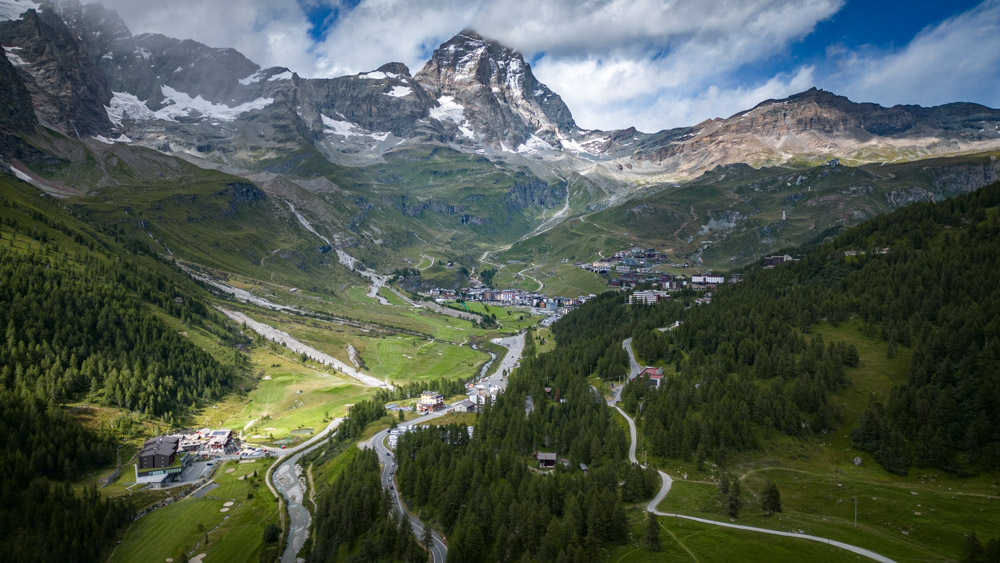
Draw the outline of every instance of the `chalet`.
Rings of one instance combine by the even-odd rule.
[[[454,405],[454,412],[459,413],[471,413],[476,412],[477,408],[477,404],[472,402],[471,400],[464,400]]]
[[[553,452],[536,452],[536,459],[538,462],[540,468],[545,469],[549,469],[554,467],[556,463],[557,459],[557,454]]]
[[[647,366],[639,373],[639,377],[645,376],[649,378],[649,384],[658,388],[663,378],[663,368]]]
[[[232,431],[227,429],[213,430],[209,437],[208,443],[209,451],[213,453],[232,453],[230,452],[234,447],[232,437]]]
[[[442,395],[440,392],[430,391],[423,391],[416,407],[418,412],[432,412],[440,409],[444,407],[444,400]]]

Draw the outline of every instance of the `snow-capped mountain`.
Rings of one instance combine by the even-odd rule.
[[[456,138],[490,144],[512,151],[525,148],[558,149],[560,139],[575,134],[578,129],[569,110],[560,97],[535,78],[530,67],[521,54],[495,42],[487,40],[472,30],[465,30],[436,49],[430,59],[416,76],[416,80],[433,96],[437,103],[430,111],[432,117],[448,125],[448,129],[457,132]]]
[[[388,63],[372,71],[329,79],[304,79],[284,67],[263,69],[236,51],[150,33],[134,37],[116,13],[97,4],[82,5],[76,0],[36,3],[26,0],[0,0],[0,46],[31,98],[39,123],[69,135],[134,143],[170,153],[183,153],[223,164],[285,172],[302,171],[297,163],[316,157],[347,166],[372,163],[399,146],[430,143],[476,153],[626,179],[640,176],[652,179],[691,177],[719,165],[742,162],[758,165],[821,161],[837,157],[856,162],[908,159],[1000,148],[1000,111],[972,104],[951,104],[935,108],[860,104],[815,89],[783,100],[770,100],[730,118],[649,134],[630,129],[593,132],[579,128],[560,96],[536,79],[522,54],[467,29],[441,45],[415,76],[402,63]]]

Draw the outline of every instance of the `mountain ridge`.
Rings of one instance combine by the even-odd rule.
[[[815,88],[781,99],[767,100],[727,118],[714,118],[695,125],[647,133],[631,128],[606,131],[579,128],[563,99],[535,77],[529,64],[519,52],[467,28],[439,46],[420,70],[413,74],[402,63],[387,63],[372,71],[324,79],[302,78],[285,67],[262,68],[237,51],[154,34],[132,35],[115,11],[73,0],[42,3],[40,10],[0,24],[0,44],[34,52],[55,39],[28,34],[32,22],[46,22],[54,35],[62,21],[65,57],[20,57],[19,73],[31,91],[40,122],[68,134],[122,140],[157,149],[251,169],[283,155],[309,150],[338,165],[358,166],[380,161],[386,153],[401,145],[443,144],[464,152],[523,162],[560,174],[568,170],[626,181],[660,181],[693,178],[715,166],[743,162],[756,167],[789,164],[816,164],[836,157],[852,163],[916,159],[1000,148],[1000,110],[960,102],[930,108],[859,103]],[[54,95],[60,83],[72,83],[73,98]]]

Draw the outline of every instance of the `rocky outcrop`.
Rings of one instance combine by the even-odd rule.
[[[655,163],[667,169],[683,173],[693,173],[708,167],[735,162],[772,165],[785,163],[792,159],[820,161],[834,157],[863,162],[911,158],[964,151],[1000,147],[1000,111],[976,104],[957,103],[929,108],[899,105],[887,108],[874,103],[854,103],[845,97],[814,88],[781,100],[768,100],[729,118],[709,120],[683,132],[679,130],[664,132],[643,139],[632,158],[639,161]]]
[[[0,46],[0,133],[16,134],[31,131],[37,122],[30,95],[14,66],[8,59],[6,51]]]
[[[20,20],[0,22],[0,42],[8,53],[16,56],[18,72],[31,97],[35,113],[42,124],[70,135],[87,136],[111,132],[111,124],[104,108],[111,96],[104,74],[96,67],[78,40],[54,11],[43,9],[41,13],[31,10],[27,11]]]
[[[513,150],[530,142],[533,135],[551,145],[557,145],[561,136],[572,134],[577,128],[569,110],[560,97],[536,79],[521,54],[496,42],[488,40],[471,30],[465,30],[435,50],[430,59],[415,77],[436,100],[436,107],[431,111],[432,117],[452,128],[459,140],[480,141]]]

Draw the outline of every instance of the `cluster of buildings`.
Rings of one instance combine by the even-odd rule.
[[[408,425],[406,426],[399,426],[389,431],[388,436],[388,445],[389,449],[395,450],[398,444],[399,437],[404,434],[417,430],[430,428],[430,425]],[[474,431],[474,427],[470,425],[467,428],[468,437],[472,438]]]
[[[666,262],[666,256],[651,248],[645,249],[636,247],[630,249],[617,252],[611,257],[590,263],[575,263],[580,268],[600,274],[623,273],[637,272],[642,273],[652,273],[652,267]],[[672,264],[668,265],[679,267],[688,267],[688,263],[680,264]]]
[[[185,469],[191,465],[196,458],[235,454],[241,450],[231,430],[225,429],[216,430],[205,428],[187,434],[165,435],[152,438],[146,441],[136,456],[135,470],[136,483],[158,488],[163,486],[170,481],[177,481]]]
[[[227,429],[215,429],[203,428],[187,434],[178,435],[180,448],[184,451],[202,456],[221,455],[229,455],[237,453],[240,448],[234,439],[233,432]]]
[[[498,306],[514,306],[531,307],[544,311],[555,312],[580,305],[597,295],[581,296],[576,298],[556,297],[550,297],[534,292],[518,289],[494,289],[481,286],[464,288],[457,290],[438,288],[421,293],[422,296],[433,298],[438,304],[444,304],[450,301],[457,301],[478,302]]]

